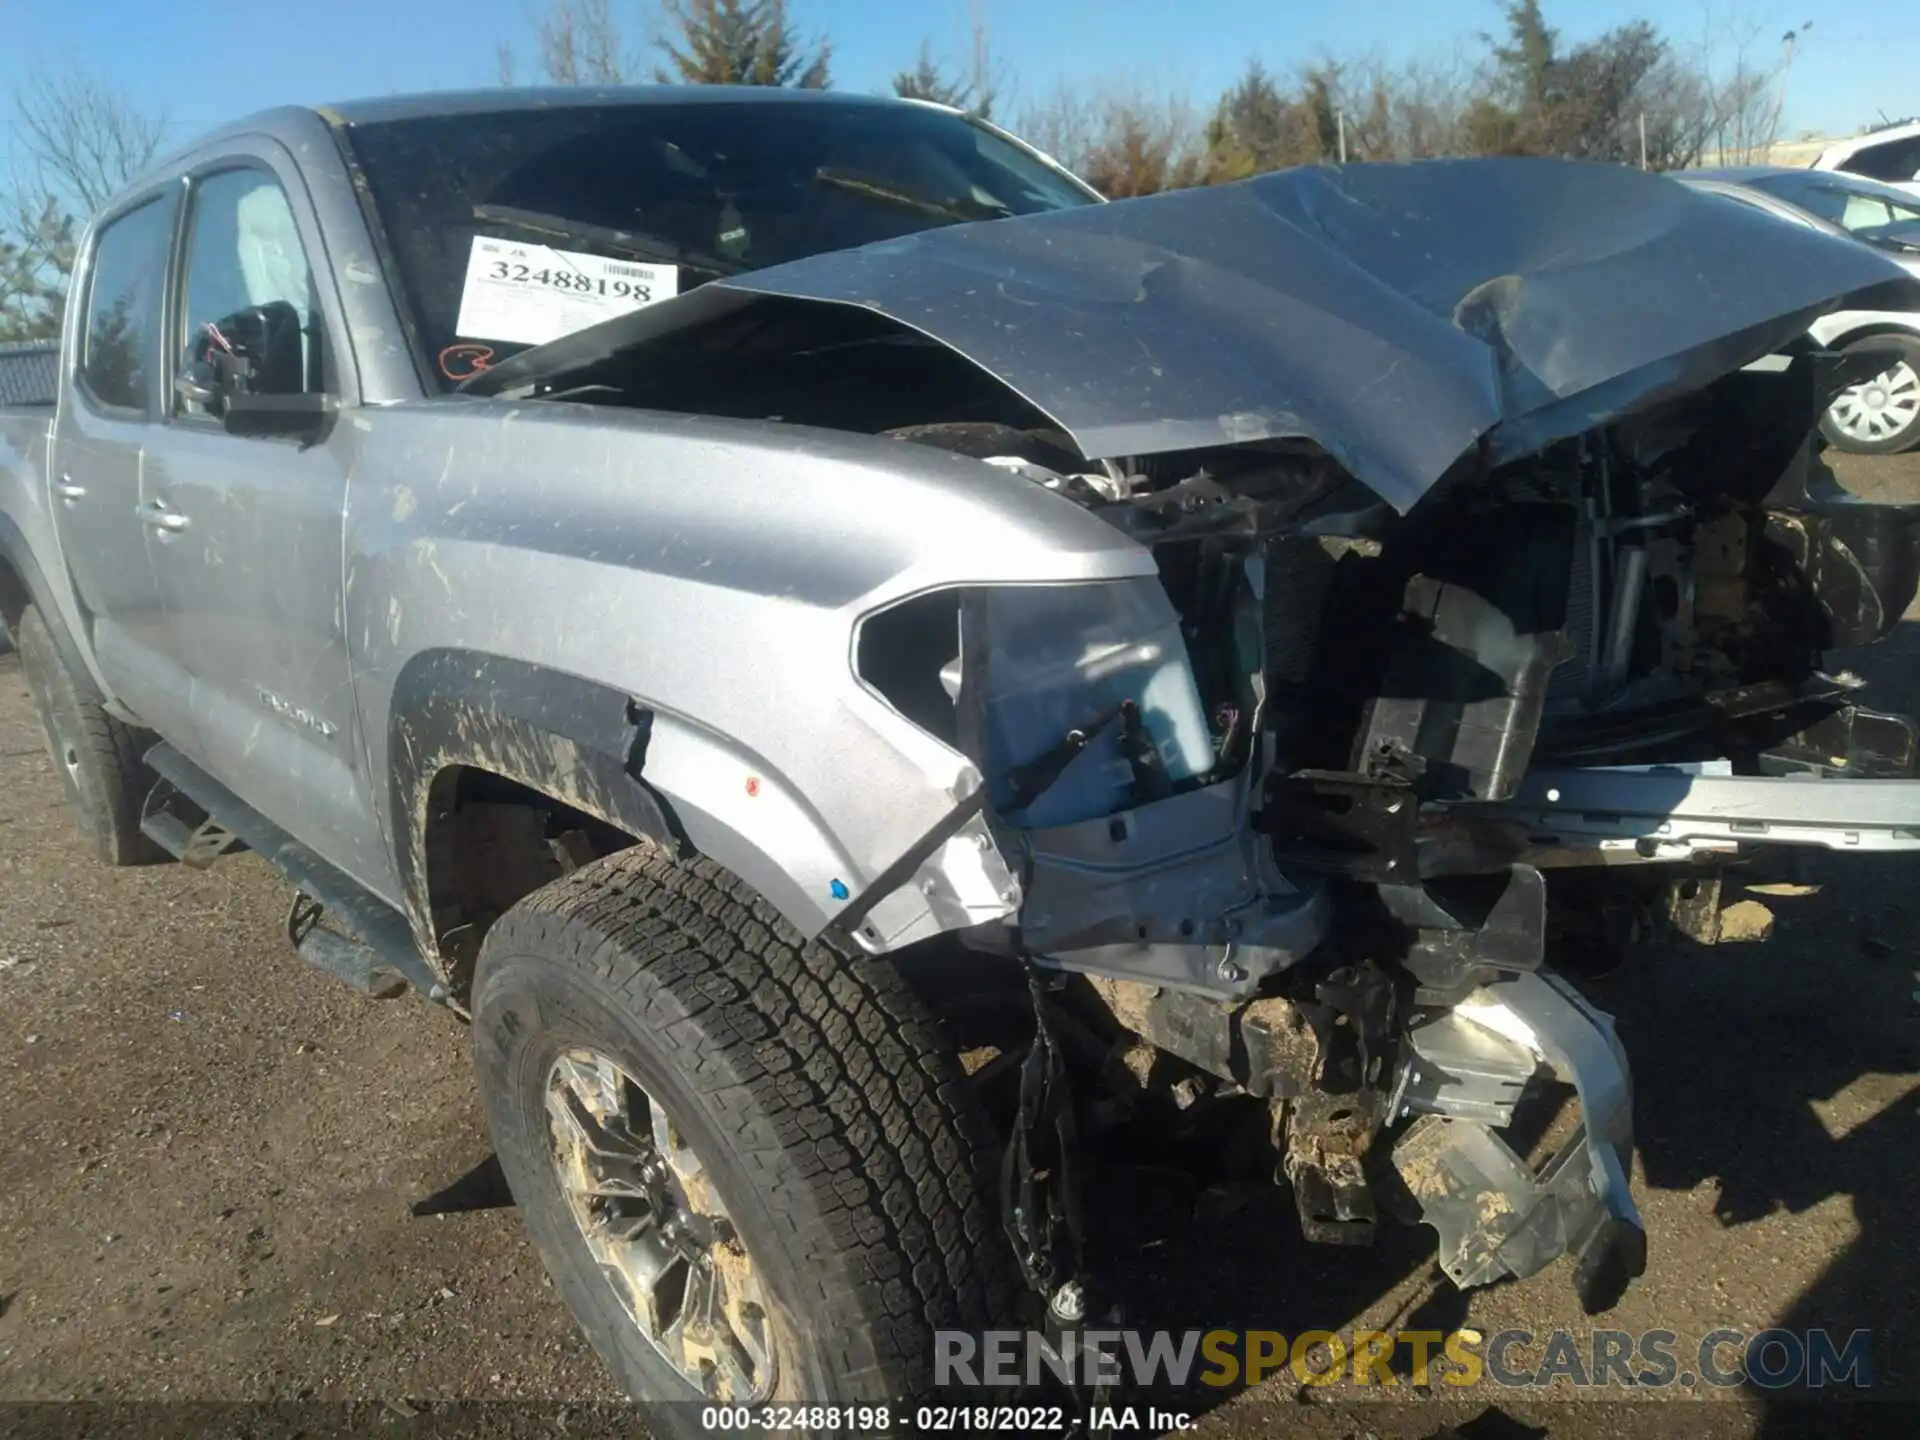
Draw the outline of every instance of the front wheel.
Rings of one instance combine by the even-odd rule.
[[[1898,358],[1883,372],[1840,393],[1821,420],[1821,432],[1832,445],[1844,451],[1863,454],[1891,454],[1904,451],[1920,440],[1920,339],[1898,335],[1878,335],[1856,341],[1843,348],[1843,353],[1861,350],[1896,352]]]
[[[638,1399],[720,1402],[895,1403],[924,1396],[934,1384],[934,1331],[988,1329],[1007,1309],[1009,1265],[986,1199],[989,1135],[955,1059],[889,962],[825,940],[806,943],[751,889],[703,859],[682,864],[649,846],[596,861],[533,894],[491,927],[477,963],[472,1012],[478,1077],[499,1159],[535,1243],[567,1306],[622,1386]],[[694,1431],[699,1410],[675,1407],[658,1418]]]

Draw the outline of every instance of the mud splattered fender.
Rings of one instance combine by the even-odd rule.
[[[434,957],[440,948],[433,930],[427,843],[434,805],[447,803],[435,784],[457,767],[471,766],[525,785],[628,832],[669,846],[679,843],[667,810],[637,775],[636,755],[644,734],[643,717],[624,696],[595,683],[519,661],[462,650],[441,649],[413,657],[395,684],[389,720],[390,792],[395,860],[408,918],[424,953]]]
[[[425,954],[438,955],[427,846],[435,806],[448,802],[440,782],[465,765],[520,783],[633,835],[681,853],[705,854],[755,888],[805,934],[815,935],[835,921],[858,928],[858,937],[873,949],[891,948],[947,927],[1006,912],[1008,878],[976,826],[957,828],[951,842],[971,864],[958,864],[951,853],[911,854],[907,873],[922,880],[899,895],[897,884],[869,894],[868,902],[843,913],[835,899],[858,869],[801,794],[763,759],[681,717],[663,714],[605,685],[517,660],[457,650],[437,650],[410,661],[395,687],[389,732],[391,811],[395,818],[394,848],[409,921]],[[987,912],[950,915],[942,899],[979,908],[983,894]]]
[[[379,817],[399,866],[419,870],[420,799],[437,769],[466,757],[410,727],[436,676],[451,677],[459,662],[421,660],[438,652],[504,657],[601,687],[596,749],[619,759],[629,700],[653,716],[642,775],[692,844],[755,886],[803,933],[816,933],[978,782],[968,758],[909,721],[856,673],[862,619],[917,595],[966,584],[1046,585],[1150,576],[1154,562],[1142,547],[1070,501],[993,467],[894,440],[569,405],[502,406],[459,400],[375,411],[350,489],[346,544],[346,625]],[[539,709],[533,695],[526,730],[499,736],[474,720],[461,721],[520,764],[523,784],[583,766],[576,756],[537,748],[583,742],[579,727],[554,716],[593,708],[570,700]],[[872,909],[861,940],[883,949],[977,918],[968,901],[933,921],[928,875]],[[477,660],[460,684],[471,711],[494,714],[486,666]],[[417,696],[393,698],[402,675],[429,663],[409,681]],[[957,848],[939,863],[956,874],[966,854]],[[390,776],[403,766],[412,777],[397,796]]]

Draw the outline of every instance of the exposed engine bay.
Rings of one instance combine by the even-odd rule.
[[[892,672],[873,677],[907,713],[955,737],[986,775],[994,827],[1024,892],[1017,921],[964,932],[966,941],[1081,975],[1121,1031],[1273,1104],[1281,1166],[1311,1240],[1366,1241],[1379,1213],[1368,1172],[1385,1153],[1398,1189],[1441,1234],[1443,1268],[1462,1286],[1531,1272],[1570,1249],[1584,1303],[1605,1309],[1644,1264],[1644,1239],[1624,1180],[1631,1153],[1629,1083],[1609,1022],[1546,969],[1551,874],[1674,861],[1687,894],[1766,829],[1750,803],[1727,836],[1606,842],[1510,809],[1530,772],[1652,777],[1912,779],[1916,723],[1866,708],[1852,678],[1822,670],[1824,652],[1883,639],[1915,594],[1920,518],[1912,509],[1859,503],[1838,488],[1804,436],[1835,378],[1826,356],[1805,356],[1728,376],[1710,391],[1501,466],[1464,472],[1401,518],[1310,445],[1273,444],[1055,471],[1067,437],[985,423],[911,427],[901,438],[971,451],[1089,506],[1154,551],[1164,592],[1091,606],[1078,594],[928,596],[881,619],[875,640],[943,656],[938,690]],[[1553,1082],[1576,1096],[1581,1123],[1532,1167],[1502,1137],[1532,1086]],[[1895,805],[1876,844],[1920,847],[1920,828]],[[1716,897],[1691,921],[1709,939]]]
[[[1889,634],[1920,581],[1920,515],[1842,492],[1816,454],[1815,419],[1858,374],[1800,337],[1857,257],[1810,281],[1792,235],[1747,235],[1751,287],[1601,324],[1601,299],[1662,283],[1729,221],[1664,182],[1561,168],[1551,181],[1632,191],[1587,231],[1513,210],[1485,249],[1540,247],[1538,269],[1485,277],[1480,254],[1368,226],[1408,193],[1455,222],[1498,168],[1368,169],[1369,177],[1280,176],[1242,192],[1128,208],[1128,230],[1099,216],[943,232],[708,287],[678,313],[507,363],[482,387],[498,393],[809,425],[932,446],[1023,477],[1101,517],[1150,552],[1158,575],[1114,583],[935,588],[861,618],[854,667],[903,717],[971,760],[981,784],[836,920],[874,951],[904,948],[870,919],[888,892],[915,887],[962,946],[1031,968],[1037,1033],[1015,1107],[1015,1250],[1044,1294],[1080,1277],[1057,1118],[1068,1051],[1094,1052],[1102,1075],[1263,1106],[1276,1165],[1312,1241],[1363,1244],[1393,1208],[1436,1228],[1444,1271],[1462,1286],[1529,1274],[1570,1252],[1583,1304],[1607,1309],[1645,1265],[1645,1237],[1629,1191],[1631,1082],[1610,1022],[1544,963],[1559,934],[1626,895],[1704,940],[1717,933],[1717,870],[1757,842],[1920,850],[1915,721],[1874,711],[1825,655]],[[1074,230],[1114,275],[1110,292],[1066,269]],[[1329,266],[1341,245],[1367,283]],[[1417,304],[1381,298],[1384,275]]]

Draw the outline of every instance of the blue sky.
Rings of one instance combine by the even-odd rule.
[[[403,90],[494,84],[499,41],[517,41],[525,58],[538,0],[193,0],[0,0],[0,91],[37,66],[59,66],[79,57],[129,90],[144,105],[170,112],[176,141],[232,116],[277,103],[326,101]],[[981,0],[1017,99],[1069,81],[1132,80],[1206,103],[1254,56],[1282,73],[1324,54],[1402,59],[1446,54],[1499,23],[1495,0]],[[1791,71],[1785,129],[1845,133],[1878,119],[1920,112],[1915,56],[1920,13],[1879,0],[1757,0],[1546,0],[1547,19],[1576,41],[1628,19],[1647,18],[1686,45],[1715,35],[1719,53],[1729,58],[1739,37],[1763,60],[1778,54],[1780,33],[1811,18]],[[877,90],[914,57],[923,38],[958,54],[966,41],[968,0],[791,0],[797,21],[834,42],[834,79],[841,88]],[[648,0],[614,0],[633,14],[635,34],[645,30]],[[0,113],[0,160],[7,148],[5,116]]]

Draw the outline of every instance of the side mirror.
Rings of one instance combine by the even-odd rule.
[[[189,357],[174,378],[174,388],[177,396],[187,403],[211,410],[222,396],[222,386],[214,366],[206,359]]]
[[[234,436],[293,438],[312,445],[325,438],[340,408],[337,398],[326,394],[294,394],[235,394],[227,398],[223,419],[225,431]]]
[[[238,436],[294,438],[311,445],[326,435],[340,406],[333,396],[305,393],[306,350],[301,317],[288,302],[277,301],[236,311],[203,328],[174,382],[177,395],[220,419],[227,433]]]

